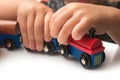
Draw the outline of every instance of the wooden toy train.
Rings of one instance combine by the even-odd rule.
[[[93,28],[88,31],[90,32],[86,34],[83,38],[79,40],[75,40],[70,36],[68,41],[68,45],[60,45],[57,40],[57,39],[54,38],[50,41],[52,42],[44,42],[44,46],[43,51],[48,54],[56,54],[56,52],[61,54],[62,55],[66,58],[68,58],[70,55],[76,59],[79,60],[79,61],[84,68],[94,68],[101,65],[105,60],[105,56],[104,49],[102,42],[102,41],[94,37],[95,29]],[[14,49],[20,47],[21,41],[22,41],[21,38],[19,28],[19,23],[18,25],[17,21],[11,21],[1,20],[0,23],[0,46],[3,47],[4,47],[11,50],[12,49]],[[55,7],[54,10],[55,11],[59,8],[63,6],[64,4],[62,0],[42,0],[42,2],[43,2],[51,7]],[[61,2],[61,5],[60,5],[56,7],[55,6],[59,3],[54,3],[56,2],[58,2],[56,1]],[[32,51],[30,49],[26,48],[28,51]],[[51,1],[55,2],[51,5]]]
[[[4,47],[10,50],[16,49],[16,48],[20,47],[21,43],[21,38],[19,30],[19,26],[17,22],[15,21],[1,20],[0,21],[0,47]]]
[[[105,58],[104,48],[102,44],[101,40],[98,39],[94,37],[94,31],[92,28],[89,33],[84,36],[81,40],[75,40],[70,36],[68,41],[68,45],[67,46],[65,45],[60,45],[57,41],[57,39],[53,38],[51,42],[46,42],[45,41],[43,50],[45,53],[52,54],[56,54],[56,52],[58,52],[66,58],[70,57],[68,56],[70,55],[79,60],[80,62],[83,66],[83,67],[88,68],[93,68],[100,65],[104,62]],[[19,31],[19,26],[17,22],[13,21],[2,21],[4,20],[0,21],[0,46],[3,47],[4,47],[11,50],[20,47],[21,41],[21,37]]]

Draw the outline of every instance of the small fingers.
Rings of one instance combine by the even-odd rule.
[[[36,15],[34,26],[35,26],[34,29],[35,40],[36,46],[37,51],[42,51],[43,47],[44,37],[44,18],[45,14],[41,12],[38,12]]]
[[[31,50],[35,50],[35,44],[34,31],[34,23],[35,15],[35,11],[30,11],[27,18],[27,29],[28,37],[29,47]]]
[[[58,38],[58,42],[61,44],[67,44],[68,38],[70,35],[72,31],[75,26],[80,20],[80,16],[79,15],[75,15],[67,21],[64,25],[60,32],[59,33]]]
[[[25,15],[21,13],[21,14],[18,15],[17,20],[19,23],[20,27],[20,31],[21,33],[24,46],[28,48],[29,46],[28,39],[27,30],[27,26],[26,28],[27,24],[27,16],[25,16]]]
[[[50,29],[49,25],[51,17],[52,17],[53,13],[53,11],[49,11],[46,15],[45,17],[44,24],[44,40],[48,42],[51,40]]]
[[[50,31],[51,36],[57,38],[59,33],[59,32],[66,22],[67,21],[72,17],[72,13],[69,13],[69,10],[67,10],[63,12],[56,17],[55,20],[52,21],[52,24],[50,24],[50,30],[51,32]],[[70,14],[67,14],[68,13]],[[54,15],[53,14],[53,16],[54,16]]]
[[[64,11],[67,10],[67,7],[63,7],[61,8],[57,11],[55,12],[51,19],[50,24],[50,25],[54,23],[54,21],[56,18],[57,17]]]

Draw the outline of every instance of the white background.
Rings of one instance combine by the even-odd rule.
[[[120,80],[120,48],[115,44],[104,42],[103,43],[106,48],[105,47],[106,59],[104,64],[98,68],[90,70],[91,69],[84,69],[78,61],[74,59],[67,60],[62,57],[63,56],[58,55],[50,56],[51,55],[41,54],[33,54],[29,52],[28,52],[23,48],[21,48],[17,50],[13,51],[9,51],[3,48],[0,49],[0,80],[106,80]]]

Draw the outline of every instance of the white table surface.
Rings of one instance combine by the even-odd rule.
[[[33,54],[29,52],[28,52],[23,48],[18,49],[14,51],[8,51],[7,49],[1,48],[0,51],[0,80],[66,80],[64,79],[69,80],[90,80],[120,80],[120,49],[118,45],[112,43],[104,42],[103,43],[106,48],[105,47],[106,59],[104,64],[98,68],[92,70],[86,69],[83,68],[79,62],[79,61],[73,59],[67,60],[62,57],[63,56],[58,55],[52,56],[44,54]]]

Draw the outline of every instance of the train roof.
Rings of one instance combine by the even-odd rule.
[[[69,42],[68,40],[69,45],[75,46],[74,47],[79,49],[90,54],[93,54],[104,50],[103,44],[102,44],[101,40],[100,40],[96,38],[91,38],[87,35],[85,35],[82,39],[78,40],[74,40],[70,35]]]

